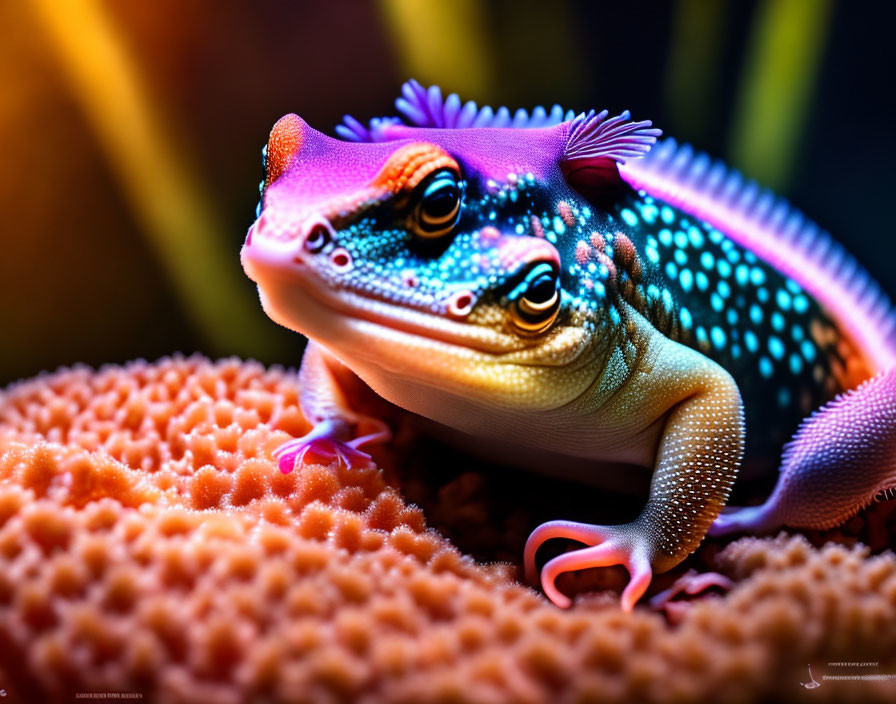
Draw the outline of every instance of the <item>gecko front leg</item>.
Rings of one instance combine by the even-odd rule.
[[[696,352],[665,339],[654,347],[649,370],[636,373],[627,388],[625,406],[609,408],[612,415],[627,413],[646,418],[665,418],[648,502],[639,516],[629,524],[604,526],[553,520],[538,527],[529,537],[525,550],[525,566],[530,581],[536,576],[535,552],[546,540],[560,536],[585,543],[588,547],[560,555],[547,563],[541,571],[541,582],[547,596],[559,606],[568,607],[571,600],[556,589],[555,578],[563,572],[622,564],[632,576],[622,596],[622,608],[630,611],[647,589],[654,571],[663,572],[673,567],[695,550],[726,502],[743,454],[744,428],[741,396],[731,376],[715,363]]]
[[[354,374],[335,357],[318,344],[309,342],[302,359],[299,375],[301,387],[299,401],[302,412],[313,427],[305,436],[284,443],[274,453],[282,473],[288,473],[306,461],[341,462],[350,467],[364,466],[372,461],[370,455],[360,449],[365,446],[390,440],[391,433],[386,424],[377,419],[358,414],[349,405],[343,388]]]

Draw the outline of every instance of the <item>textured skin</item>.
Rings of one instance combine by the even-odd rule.
[[[573,538],[588,546],[550,561],[540,573],[546,592],[559,606],[570,603],[552,584],[562,571],[622,563],[633,576],[622,601],[629,610],[645,590],[653,572],[671,568],[694,550],[726,502],[744,453],[744,402],[749,436],[747,463],[762,469],[811,410],[880,372],[884,375],[808,422],[788,452],[785,470],[821,484],[813,496],[838,493],[838,501],[816,501],[808,510],[791,496],[774,515],[778,523],[809,513],[817,526],[844,518],[893,481],[892,380],[882,368],[894,357],[890,309],[844,253],[841,304],[834,305],[818,282],[831,266],[807,255],[806,277],[790,261],[811,248],[814,231],[800,230],[794,244],[761,244],[779,226],[775,209],[767,222],[743,214],[731,201],[731,181],[702,183],[698,159],[681,184],[694,186],[691,211],[660,167],[636,167],[659,133],[647,124],[594,112],[560,122],[562,111],[519,113],[481,109],[410,82],[397,105],[406,120],[374,120],[368,128],[349,118],[339,131],[357,144],[327,138],[291,114],[277,122],[267,148],[267,172],[259,218],[250,230],[241,257],[270,317],[312,339],[302,370],[316,390],[302,399],[303,412],[319,424],[310,437],[300,438],[281,453],[281,469],[290,471],[309,443],[334,442],[332,457],[351,464],[359,442],[383,440],[387,431],[352,412],[338,391],[337,370],[353,372],[378,393],[398,406],[479,438],[541,453],[653,467],[650,495],[643,511],[631,524],[605,527],[553,521],[534,531],[526,550],[527,572],[534,578],[536,550],[549,537]],[[816,450],[831,427],[853,440],[833,464],[816,459]],[[860,321],[850,325],[835,315],[846,304]],[[727,517],[720,526],[768,527]],[[862,482],[842,478],[846,471],[866,473]],[[877,450],[864,451],[871,437]]]
[[[896,484],[896,469],[893,462],[896,452],[896,369],[877,376],[834,400],[805,422],[784,452],[781,474],[772,496],[763,506],[739,510],[721,516],[713,527],[712,534],[721,535],[737,531],[773,529],[784,523],[792,526],[825,529],[841,524],[874,499],[878,499]],[[861,428],[862,434],[851,432],[850,428]]]

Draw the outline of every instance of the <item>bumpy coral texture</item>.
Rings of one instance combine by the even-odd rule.
[[[311,465],[284,476],[270,456],[277,445],[309,429],[298,410],[295,375],[247,362],[176,358],[98,370],[69,369],[14,386],[0,396],[0,685],[10,701],[66,700],[79,692],[139,692],[149,701],[485,702],[763,701],[801,697],[815,701],[894,701],[896,682],[883,680],[823,681],[818,675],[855,673],[831,661],[879,661],[868,673],[896,672],[896,559],[888,552],[873,556],[861,545],[813,547],[802,536],[739,540],[714,557],[716,566],[736,582],[730,593],[693,602],[673,620],[642,607],[626,615],[612,593],[580,597],[569,611],[561,611],[517,580],[513,564],[478,564],[430,527],[420,509],[406,502],[380,469],[353,470]],[[822,686],[806,691],[809,662]]]

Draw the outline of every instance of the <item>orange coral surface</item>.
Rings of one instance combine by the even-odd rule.
[[[693,602],[672,622],[642,606],[626,615],[613,594],[591,594],[563,612],[517,580],[517,565],[477,562],[428,525],[426,517],[379,468],[352,470],[314,465],[283,476],[270,456],[275,447],[309,428],[298,410],[295,374],[230,359],[215,363],[194,356],[116,367],[65,370],[15,385],[0,395],[0,689],[8,701],[70,700],[80,692],[140,693],[145,701],[181,702],[304,701],[422,702],[833,701],[895,701],[896,680],[823,680],[822,675],[856,674],[856,668],[832,663],[875,661],[859,673],[896,673],[896,559],[889,551],[875,556],[858,544],[814,547],[802,536],[738,540],[713,558],[715,566],[737,582],[730,593]],[[472,516],[471,507],[457,503],[456,489],[443,494],[440,512]],[[805,689],[810,662],[821,687]]]

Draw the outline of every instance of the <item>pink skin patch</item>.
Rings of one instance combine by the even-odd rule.
[[[614,247],[616,252],[622,257],[623,261],[631,261],[638,255],[633,244],[629,238],[624,234],[620,232],[616,232],[614,239]]]
[[[572,228],[575,226],[575,219],[568,202],[560,200],[557,205],[557,210],[559,215],[566,225],[567,227]]]
[[[606,244],[603,235],[597,232],[593,232],[590,238],[591,244],[594,248],[600,252],[604,252]]]
[[[584,266],[590,260],[591,256],[592,250],[588,243],[583,241],[579,241],[576,246],[575,255],[576,262],[581,266]]]
[[[597,261],[605,266],[609,272],[608,277],[608,282],[611,286],[615,280],[616,276],[616,267],[612,260],[607,257],[603,252],[599,251],[596,255]]]
[[[545,238],[545,233],[541,222],[536,216],[532,215],[530,218],[530,223],[533,234],[537,237],[541,238]]]
[[[637,279],[641,274],[641,263],[634,245],[630,239],[621,232],[617,232],[614,239],[614,253],[616,258],[616,262],[632,276]]]
[[[480,229],[480,236],[483,241],[493,241],[499,239],[501,235],[500,231],[496,228],[492,226],[488,226]]]
[[[500,237],[500,240],[496,245],[500,268],[505,271],[511,271],[523,266],[536,262],[547,262],[553,264],[559,271],[561,264],[559,254],[555,247],[546,240],[537,239],[514,236]]]

